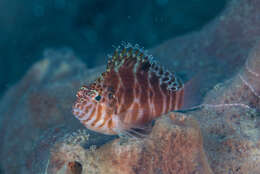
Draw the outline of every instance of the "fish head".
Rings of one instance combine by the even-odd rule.
[[[103,133],[106,133],[107,124],[112,115],[115,114],[116,108],[116,103],[115,96],[113,92],[110,87],[106,87],[103,83],[99,83],[99,80],[97,80],[88,86],[82,86],[78,91],[76,95],[77,99],[74,105],[73,106],[73,115],[79,120],[89,129]],[[108,122],[103,122],[102,120],[104,120]]]

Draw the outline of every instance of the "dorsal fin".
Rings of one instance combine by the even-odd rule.
[[[136,44],[134,46],[127,42],[126,44],[125,42],[118,46],[115,50],[113,54],[108,56],[109,58],[106,69],[106,71],[101,74],[101,76],[92,83],[91,87],[100,93],[103,91],[104,87],[110,86],[114,86],[113,73],[128,67],[133,67],[133,74],[138,69],[145,73],[152,74],[152,73],[156,75],[160,82],[160,84],[166,84],[168,90],[173,91],[177,91],[182,88],[183,88],[183,84],[180,80],[175,74],[170,72],[161,66],[153,59],[152,55],[148,55],[147,51],[141,48]]]
[[[127,42],[128,43],[124,42],[121,45],[116,48],[113,54],[114,55],[109,55],[109,58],[107,66],[107,70],[108,72],[112,69],[114,69],[116,72],[127,60],[127,63],[134,63],[138,62],[140,63],[147,62],[151,63],[152,61],[152,56],[147,54],[147,50],[146,52],[143,48],[140,48],[138,44],[134,45],[134,46]]]
[[[113,54],[114,55],[109,55],[109,59],[107,65],[106,71],[104,74],[104,76],[110,72],[112,70],[116,71],[116,72],[120,69],[123,64],[125,66],[130,65],[141,65],[143,71],[150,71],[151,73],[155,73],[160,80],[160,83],[165,83],[167,84],[167,88],[172,91],[176,91],[182,88],[184,86],[183,85],[180,79],[176,77],[176,75],[170,72],[161,66],[154,60],[153,56],[148,54],[148,51],[147,51],[142,48],[137,44],[133,46],[133,45],[128,42],[123,42],[121,45],[116,48]]]

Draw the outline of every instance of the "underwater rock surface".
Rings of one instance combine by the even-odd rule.
[[[72,116],[72,103],[75,98],[75,94],[78,88],[89,80],[94,80],[104,67],[97,68],[93,70],[86,69],[85,65],[76,58],[70,50],[64,49],[65,50],[54,51],[50,50],[46,51],[42,60],[34,65],[20,82],[9,90],[2,99],[0,106],[0,133],[1,141],[0,146],[1,170],[7,173],[41,173],[43,166],[40,164],[47,161],[44,160],[48,152],[50,147],[57,141],[75,131],[83,128],[79,122]],[[99,138],[97,138],[88,143],[98,144]],[[86,131],[85,135],[96,135],[95,133]],[[104,136],[99,136],[103,141]],[[87,77],[84,81],[83,77]]]
[[[211,174],[212,172],[209,166],[207,158],[203,149],[203,145],[202,136],[197,121],[180,114],[172,114],[172,113],[159,118],[156,122],[150,135],[145,139],[129,139],[125,142],[121,141],[118,139],[103,146],[95,150],[85,150],[79,147],[71,146],[67,152],[68,156],[61,155],[64,151],[65,144],[59,144],[59,148],[56,148],[55,152],[51,154],[51,160],[50,164],[52,165],[50,173],[58,173],[61,171],[72,171],[68,164],[72,161],[78,161],[82,166],[82,173],[95,173],[118,174],[131,174],[140,173],[144,174],[173,173],[183,174],[184,173],[198,173]],[[60,165],[61,160],[67,161]]]
[[[192,79],[187,83],[186,96],[187,105],[198,103],[203,100],[203,108],[183,114],[167,115],[157,120],[151,134],[146,139],[136,140],[129,140],[120,144],[118,139],[103,145],[102,144],[113,138],[86,130],[72,115],[71,108],[74,101],[76,92],[81,85],[93,80],[103,71],[104,67],[88,69],[68,50],[46,51],[43,59],[32,67],[21,81],[7,92],[0,102],[0,173],[40,173],[54,173],[65,174],[117,172],[132,173],[161,173],[165,174],[176,173],[211,173],[222,174],[231,173],[242,174],[246,173],[253,174],[260,174],[260,118],[259,114],[260,106],[260,42],[257,43],[260,33],[260,1],[256,0],[233,0],[222,14],[214,21],[202,30],[176,39],[170,40],[151,50],[161,61]]]
[[[177,72],[182,72],[183,76],[190,80],[187,82],[191,84],[188,89],[186,104],[187,107],[201,102],[206,92],[216,84],[224,79],[230,78],[236,74],[244,64],[248,57],[252,48],[260,38],[260,11],[259,13],[260,4],[260,0],[230,0],[227,5],[226,9],[214,20],[203,28],[203,29],[177,38],[171,39],[150,50],[157,57],[166,65]]]

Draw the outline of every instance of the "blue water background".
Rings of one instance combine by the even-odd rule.
[[[113,45],[119,44],[122,40],[140,44],[146,48],[150,48],[159,44],[166,40],[200,29],[220,13],[225,6],[227,0],[210,1],[208,0],[151,0],[153,1],[143,0],[124,1],[116,0],[112,1],[100,0],[79,0],[75,1],[65,0],[1,0],[0,5],[0,97],[5,91],[22,77],[32,64],[42,58],[43,50],[47,48],[56,48],[67,47],[73,49],[76,55],[82,59],[86,63],[88,67],[93,67],[97,65],[104,64],[106,59],[101,56],[97,59],[97,55],[103,54],[104,56],[111,51]]]

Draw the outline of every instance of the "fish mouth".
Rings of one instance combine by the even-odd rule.
[[[83,121],[81,120],[85,120],[88,119],[88,118],[90,114],[93,110],[94,109],[93,104],[83,105],[79,103],[76,103],[73,108],[72,111],[73,114],[77,119]]]
[[[76,108],[74,107],[72,111],[73,115],[78,118],[82,112],[83,111],[78,108]]]
[[[75,117],[79,120],[81,121],[87,119],[86,115],[88,114],[84,113],[86,112],[78,108],[74,108],[72,112]]]

